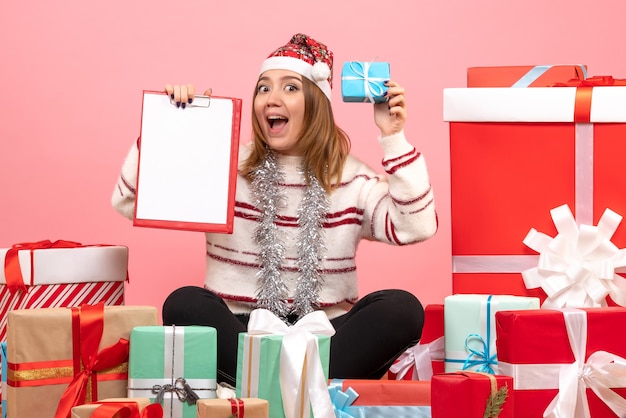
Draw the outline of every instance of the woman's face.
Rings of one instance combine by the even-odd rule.
[[[254,112],[266,140],[270,148],[285,155],[298,155],[297,145],[303,126],[305,107],[305,100],[301,75],[287,70],[268,70],[259,77],[256,94],[254,101]]]

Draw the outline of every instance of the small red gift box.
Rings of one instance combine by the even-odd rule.
[[[582,80],[587,78],[587,70],[585,65],[539,65],[537,66],[500,66],[478,67],[471,67],[467,69],[467,87],[548,87],[556,83],[562,82],[566,82],[572,79],[578,79]]]
[[[576,87],[498,88],[456,88],[444,90],[444,119],[450,123],[451,199],[453,293],[505,294],[540,297],[543,301],[547,295],[540,289],[527,290],[520,272],[538,265],[538,255],[522,242],[532,227],[554,237],[556,232],[549,211],[566,203],[572,209],[577,223],[595,225],[607,207],[620,214],[626,214],[626,178],[621,171],[623,156],[626,152],[626,113],[620,110],[626,106],[626,87],[621,86],[622,81],[606,77],[595,77],[586,80]],[[621,249],[626,245],[626,228],[622,224],[613,235],[612,242]]]
[[[514,404],[512,393],[513,378],[509,376],[497,375],[466,371],[454,372],[434,375],[431,382],[431,396],[432,418],[513,418]],[[524,417],[535,417],[535,415],[520,415]]]
[[[626,317],[626,309],[619,307],[596,308],[552,310],[548,309],[517,311],[504,311],[496,313],[497,346],[500,372],[514,377],[515,416],[526,417],[541,417],[549,409],[559,408],[561,417],[626,417],[626,360],[626,340],[621,333]]]
[[[444,371],[444,304],[429,304],[424,310],[424,325],[420,341],[414,346],[406,350],[394,363],[390,368],[388,375],[388,379],[393,380],[428,380],[432,377],[433,373],[440,373]]]

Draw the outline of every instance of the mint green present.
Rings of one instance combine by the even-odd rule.
[[[334,416],[331,400],[327,388],[331,337],[335,332],[323,311],[317,311],[307,315],[292,327],[288,327],[267,310],[258,309],[252,312],[248,326],[248,333],[239,333],[236,385],[236,396],[243,398],[260,398],[269,401],[269,416],[273,418],[307,418],[317,411],[316,416]],[[256,327],[257,319],[263,315],[266,319],[271,316],[278,321],[276,332],[272,333],[271,326]],[[312,324],[316,321],[322,322],[322,327],[310,326],[309,330],[320,330],[308,332],[294,332],[293,328],[305,323]],[[316,358],[312,358],[311,352],[316,353]],[[304,345],[308,345],[305,355]],[[285,399],[284,393],[291,395]],[[310,341],[314,343],[311,351]],[[325,328],[324,320],[329,328]]]
[[[498,374],[496,345],[495,312],[509,310],[517,310],[540,309],[540,298],[505,295],[469,294],[455,294],[444,298],[444,345],[445,349],[444,368],[445,372],[452,372],[462,370],[468,370],[494,374]]]
[[[153,403],[158,402],[163,405],[164,417],[175,418],[196,418],[195,400],[216,398],[217,356],[217,333],[215,328],[203,326],[142,326],[133,328],[130,337],[130,348],[128,378],[128,398],[150,398]]]
[[[390,79],[390,64],[386,62],[371,62],[349,61],[343,64],[341,76],[341,86],[342,98],[344,102],[360,102],[381,103],[386,101],[385,93],[389,90],[384,83]]]

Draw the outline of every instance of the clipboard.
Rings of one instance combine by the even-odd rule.
[[[238,168],[238,155],[242,99],[211,96],[194,96],[194,102],[185,109],[175,107],[170,101],[170,97],[165,92],[143,91],[141,126],[141,140],[139,153],[136,202],[133,222],[133,226],[208,232],[233,233],[234,206]]]

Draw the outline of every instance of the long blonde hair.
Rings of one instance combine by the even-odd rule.
[[[300,132],[297,146],[303,157],[305,173],[311,172],[328,194],[340,183],[345,161],[350,151],[350,141],[348,135],[336,125],[330,101],[316,85],[305,77],[302,78],[305,107],[302,133]],[[252,114],[253,143],[251,154],[242,164],[239,170],[242,175],[251,180],[255,169],[261,164],[268,152],[268,144],[264,137],[258,120],[253,109]],[[253,99],[253,107],[258,88],[255,88]]]

